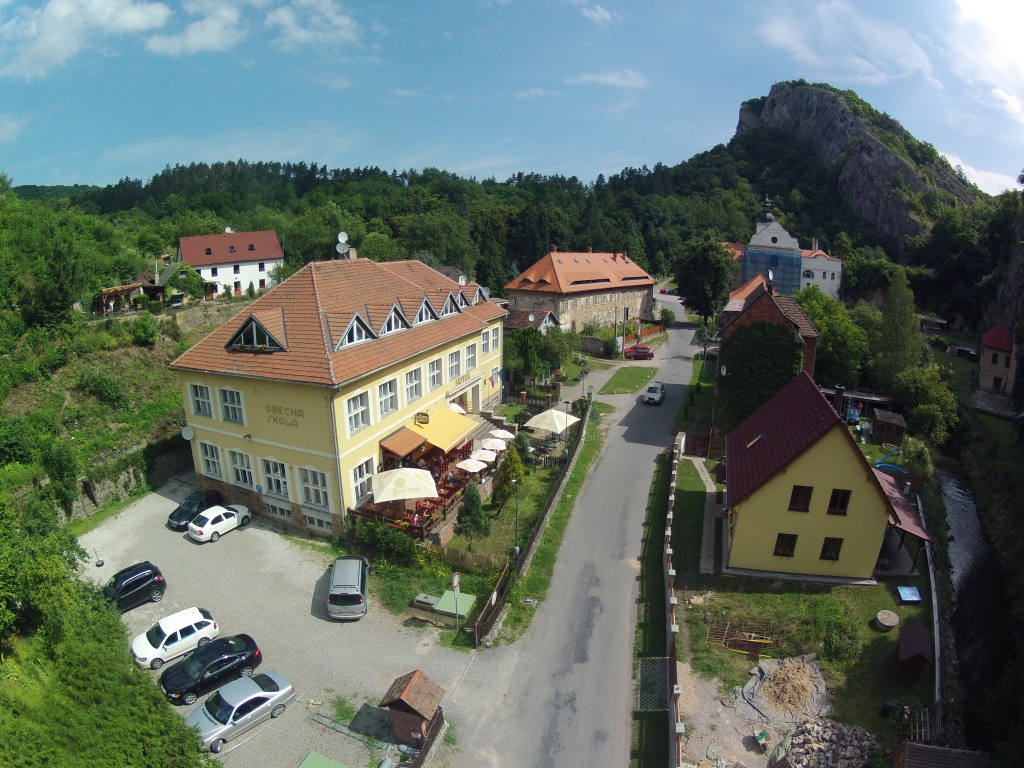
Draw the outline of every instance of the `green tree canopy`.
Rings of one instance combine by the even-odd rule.
[[[909,416],[908,426],[914,433],[927,436],[934,443],[941,444],[946,441],[959,420],[957,400],[941,377],[939,367],[934,363],[929,365],[905,369],[895,378],[892,391],[896,401]]]
[[[803,358],[801,338],[791,328],[767,322],[757,322],[739,327],[721,343],[720,364],[726,367],[727,374],[719,379],[718,423],[726,433],[742,422],[791,380],[801,372]]]
[[[685,306],[704,318],[714,317],[725,303],[738,267],[731,253],[713,232],[707,231],[701,236],[692,238],[684,243],[676,261],[675,276],[679,294],[683,299]]]
[[[475,537],[485,537],[489,535],[491,530],[492,519],[484,513],[483,507],[478,484],[472,480],[466,486],[458,516],[456,528],[456,533],[470,539],[470,545]]]
[[[882,317],[880,334],[872,351],[871,372],[874,384],[884,391],[892,391],[898,376],[906,370],[917,367],[921,362],[923,343],[919,328],[913,294],[908,283],[904,270],[897,268],[892,273]]]
[[[492,491],[492,497],[495,504],[501,511],[509,499],[515,495],[515,484],[511,481],[515,480],[521,483],[525,477],[525,471],[522,460],[514,444],[510,445],[496,473]]]
[[[860,369],[867,351],[867,334],[853,320],[843,304],[823,293],[817,285],[810,285],[792,296],[819,332],[821,338],[817,340],[814,376],[817,381],[827,386],[841,385],[849,387],[859,383]]]

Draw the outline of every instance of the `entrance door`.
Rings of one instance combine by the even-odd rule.
[[[482,404],[480,397],[480,385],[476,385],[471,388],[471,410],[475,412],[475,411],[479,410]]]

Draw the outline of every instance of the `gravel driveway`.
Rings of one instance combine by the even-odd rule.
[[[188,473],[143,498],[79,539],[86,551],[106,561],[100,569],[86,564],[83,576],[103,583],[118,569],[148,559],[161,569],[169,585],[161,603],[143,605],[123,615],[128,639],[146,630],[160,618],[193,605],[211,610],[224,635],[249,633],[263,650],[263,669],[279,669],[294,683],[299,697],[281,718],[260,725],[227,745],[220,758],[226,766],[281,768],[296,767],[311,749],[352,766],[376,766],[385,753],[309,720],[308,700],[321,701],[328,713],[330,699],[343,694],[357,707],[369,700],[374,706],[397,676],[419,668],[451,694],[471,661],[471,654],[438,646],[436,630],[404,626],[400,618],[372,605],[368,615],[356,623],[330,621],[326,613],[327,570],[331,559],[313,547],[299,545],[257,522],[228,533],[215,543],[198,544],[165,526],[167,516],[184,496],[193,491],[194,474]],[[374,716],[374,710],[364,707],[359,717]],[[190,708],[179,709],[183,717]]]

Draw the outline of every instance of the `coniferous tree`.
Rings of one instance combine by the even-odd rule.
[[[525,476],[523,464],[515,445],[510,445],[495,477],[492,494],[499,511],[503,510],[506,503],[515,493],[515,484],[511,481],[516,480],[521,484]]]
[[[922,353],[922,342],[913,296],[904,270],[897,268],[892,273],[885,306],[882,313],[882,324],[871,364],[872,373],[875,384],[884,391],[891,391],[900,374],[920,364]]]
[[[466,488],[457,520],[456,529],[457,534],[469,538],[471,547],[474,538],[480,536],[486,537],[490,534],[492,521],[484,512],[478,484],[474,481],[470,481]]]

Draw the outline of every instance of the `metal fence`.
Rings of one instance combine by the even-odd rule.
[[[409,765],[413,768],[421,768],[424,764],[434,743],[438,736],[445,722],[443,708],[439,706],[434,718],[431,721],[418,755],[414,759]]]
[[[507,562],[487,602],[473,626],[472,631],[474,643],[474,647],[478,647],[482,640],[492,628],[504,603],[511,581],[511,565]]]

